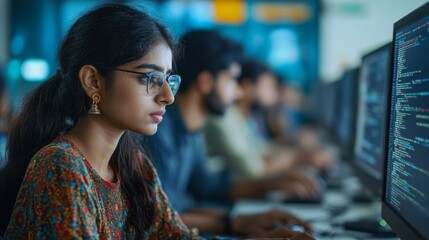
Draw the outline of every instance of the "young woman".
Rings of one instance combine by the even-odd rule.
[[[59,52],[60,68],[54,76],[35,90],[26,100],[10,131],[9,159],[7,165],[0,171],[0,217],[1,235],[7,226],[4,239],[188,239],[199,238],[184,225],[170,205],[161,187],[155,171],[150,161],[141,154],[130,132],[153,136],[162,120],[166,105],[171,104],[180,84],[180,77],[171,73],[174,44],[166,28],[144,13],[129,7],[120,5],[104,5],[89,12],[77,20],[68,33]],[[295,239],[311,239],[306,235],[300,235],[285,228],[279,228],[269,236],[299,236]]]
[[[10,131],[9,160],[7,166],[1,171],[1,236],[7,225],[4,239],[11,239],[169,239],[193,238],[192,232],[186,228],[171,208],[161,188],[153,167],[149,161],[139,153],[129,130],[146,135],[154,134],[165,113],[165,106],[174,102],[174,96],[180,84],[180,77],[171,73],[174,44],[166,28],[144,13],[123,5],[104,5],[87,13],[77,20],[65,38],[59,53],[60,68],[55,75],[36,89],[26,100]]]

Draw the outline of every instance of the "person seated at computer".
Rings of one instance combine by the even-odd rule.
[[[294,138],[298,135],[300,130],[303,126],[304,116],[303,109],[305,102],[305,97],[298,85],[297,86],[290,83],[279,73],[277,73],[278,84],[277,88],[278,90],[279,100],[268,114],[268,126],[270,135],[272,139],[278,140],[287,142]]]
[[[225,115],[220,115],[210,114],[205,130],[205,134],[207,145],[207,151],[212,165],[214,161],[221,161],[220,166],[224,165],[226,169],[241,177],[259,177],[265,175],[271,175],[275,173],[285,172],[292,168],[297,157],[292,151],[269,151],[268,141],[259,135],[263,132],[268,135],[268,130],[265,125],[257,124],[252,124],[249,117],[253,112],[252,108],[257,98],[263,105],[274,105],[278,100],[278,93],[275,87],[277,83],[274,75],[270,68],[264,64],[255,64],[251,68],[247,60],[242,63],[242,69],[239,81],[243,79],[241,76],[258,75],[257,84],[251,88],[245,86],[240,84],[238,87],[241,91],[241,95],[237,97],[234,104],[226,110]],[[255,130],[255,128],[263,127],[263,130]]]
[[[10,133],[9,160],[5,168],[0,171],[0,237],[5,232],[4,239],[190,239],[198,237],[184,225],[166,198],[151,162],[138,150],[130,131],[151,135],[155,133],[167,105],[171,104],[180,82],[180,77],[171,74],[173,52],[176,47],[167,29],[145,13],[127,6],[107,4],[90,11],[76,21],[67,34],[59,52],[60,68],[55,75],[38,87],[26,98],[22,109],[13,123]]]
[[[157,133],[153,136],[147,137],[141,140],[142,145],[147,145],[151,151],[151,158],[156,168],[166,193],[172,203],[173,207],[180,212],[187,227],[197,227],[201,232],[214,234],[229,233],[236,235],[260,235],[272,230],[276,222],[298,221],[308,227],[306,223],[284,212],[277,211],[249,216],[233,216],[230,220],[228,212],[210,207],[201,207],[207,201],[227,202],[236,199],[261,197],[268,191],[276,189],[290,195],[298,194],[304,196],[309,196],[318,192],[316,184],[309,181],[307,185],[298,187],[294,181],[284,176],[260,179],[248,179],[234,180],[230,174],[215,174],[207,170],[204,134],[203,130],[209,113],[222,114],[237,96],[237,77],[240,73],[239,59],[242,54],[242,49],[237,43],[211,30],[194,30],[184,35],[180,41],[183,48],[183,53],[176,63],[178,72],[182,77],[182,83],[176,98],[176,102],[168,107]]]
[[[311,165],[322,171],[331,169],[335,164],[335,157],[328,151],[324,149],[322,142],[317,133],[316,128],[307,121],[307,124],[304,120],[306,119],[304,111],[304,105],[306,102],[306,96],[298,86],[289,83],[279,74],[277,74],[278,82],[277,88],[279,93],[279,100],[274,107],[271,107],[265,111],[265,123],[268,130],[269,141],[275,142],[277,144],[297,147],[301,151],[302,155],[301,157],[311,161]]]
[[[211,164],[215,161],[222,162],[215,165],[223,165],[228,170],[241,177],[258,177],[266,175],[292,173],[304,180],[311,177],[295,168],[303,154],[292,147],[278,145],[269,141],[269,129],[266,119],[267,115],[279,101],[278,84],[275,73],[264,63],[260,61],[252,59],[247,59],[242,62],[242,71],[239,80],[242,96],[236,100],[235,104],[222,116],[211,115],[205,129],[208,153],[209,153]]]

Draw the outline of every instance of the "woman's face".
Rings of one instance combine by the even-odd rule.
[[[112,84],[100,101],[100,110],[102,115],[115,127],[121,130],[129,130],[140,133],[144,135],[153,135],[157,130],[158,124],[162,121],[165,110],[165,106],[173,103],[174,97],[168,84],[165,82],[158,94],[152,95],[148,95],[146,82],[141,79],[146,75],[142,74],[114,70]],[[172,51],[165,42],[161,42],[153,47],[143,58],[127,63],[117,67],[119,69],[145,73],[156,71],[162,72],[167,75],[171,72],[172,60]]]

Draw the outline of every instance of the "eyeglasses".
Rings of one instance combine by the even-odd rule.
[[[147,86],[147,93],[152,96],[158,94],[161,90],[166,80],[173,94],[175,96],[179,88],[181,81],[181,77],[178,75],[167,75],[162,72],[158,71],[153,71],[148,73],[144,73],[130,70],[120,69],[116,68],[104,67],[105,68],[111,69],[119,71],[137,74],[141,75],[142,76],[138,78],[142,83],[142,84]]]

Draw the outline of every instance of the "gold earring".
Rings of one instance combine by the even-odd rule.
[[[97,104],[98,104],[101,98],[99,94],[95,93],[94,93],[91,98],[92,98],[92,104],[90,110],[89,109],[88,114],[92,114],[96,115],[101,114],[100,110],[99,109]]]

